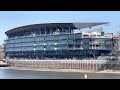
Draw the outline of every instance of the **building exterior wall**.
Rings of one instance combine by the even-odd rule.
[[[35,29],[37,30],[32,31],[31,29],[29,30],[19,31],[9,34],[7,40],[5,40],[5,52],[6,58],[21,58],[34,59],[53,58],[61,59],[66,58],[73,58],[73,57],[81,59],[87,57],[94,57],[94,58],[101,55],[102,54],[109,54],[111,51],[113,46],[112,45],[112,34],[111,36],[107,36],[100,34],[103,32],[92,31],[94,32],[84,33],[82,32],[74,33],[74,28],[70,27],[71,26],[63,27],[56,26],[52,27],[37,28],[40,30]]]
[[[3,60],[5,56],[4,50],[4,46],[2,45],[0,45],[0,60]]]

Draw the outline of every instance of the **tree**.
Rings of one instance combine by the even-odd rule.
[[[118,32],[118,34],[114,37],[113,38],[113,52],[117,54],[116,55],[120,56],[120,32]]]

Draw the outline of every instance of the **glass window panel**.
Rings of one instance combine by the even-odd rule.
[[[46,46],[46,50],[53,50],[55,47],[56,46]]]
[[[22,43],[21,46],[34,46],[34,42],[28,42],[26,43]]]
[[[34,47],[22,47],[22,51],[29,51],[34,50]]]
[[[67,49],[67,45],[59,45],[58,44],[57,49]]]
[[[36,36],[35,41],[43,41],[44,39],[44,37],[37,37]]]
[[[100,49],[105,49],[106,47],[104,43],[100,43]]]
[[[77,39],[79,40],[75,40],[75,44],[81,44],[81,40]]]
[[[83,44],[83,49],[89,49],[89,44]]]
[[[99,44],[100,43],[104,43],[105,39],[98,39]]]
[[[67,39],[68,37],[68,35],[58,35],[58,40]]]
[[[68,40],[69,45],[70,44],[74,44],[74,40]]]
[[[80,32],[79,34],[75,34],[75,38],[81,38],[82,36],[82,34]]]
[[[44,46],[36,46],[36,48],[35,46],[36,50],[44,50]]]
[[[4,43],[7,44],[9,43],[9,40],[5,40]]]
[[[45,40],[55,40],[55,36],[47,36],[46,35]]]
[[[48,45],[55,45],[55,41],[46,41],[45,44]]]
[[[16,42],[15,47],[19,47],[22,46],[22,43],[17,43]]]
[[[87,39],[82,39],[82,42],[85,43],[89,43],[89,39],[85,38]]]
[[[34,38],[30,37],[32,38],[28,37],[24,37],[26,38],[20,38],[22,39],[18,38],[20,39],[14,39],[10,40],[10,43],[14,43],[25,42],[34,41]]]
[[[36,42],[35,45],[44,45],[44,42]]]
[[[82,46],[80,45],[75,45],[75,48],[80,48]]]
[[[73,34],[69,34],[69,39],[74,39],[75,35]]]
[[[4,47],[14,47],[14,44],[8,44]]]
[[[60,40],[56,42],[58,43],[56,44],[67,44],[69,42],[66,40]]]
[[[34,38],[24,38],[26,39],[21,39],[21,43],[22,42],[34,41]]]
[[[68,45],[68,48],[74,48],[74,45]]]
[[[112,40],[105,40],[105,44],[112,44]]]

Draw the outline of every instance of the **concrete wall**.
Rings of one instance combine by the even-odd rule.
[[[107,62],[106,60],[80,60],[82,61],[78,60],[10,60],[8,61],[10,64],[10,66],[15,67],[31,68],[47,69],[70,69],[85,70],[91,70],[95,71],[98,70],[102,70],[106,68],[106,69],[110,69],[107,67],[105,67],[105,66]],[[112,65],[111,63],[106,66],[110,65],[108,66]]]

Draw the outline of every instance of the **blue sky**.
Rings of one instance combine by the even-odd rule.
[[[117,34],[118,31],[120,31],[120,11],[0,11],[0,44],[3,44],[3,42],[6,38],[5,32],[10,29],[17,27],[31,24],[46,23],[64,22],[109,22],[111,23],[107,26],[103,26],[104,31],[109,33],[110,32],[115,33],[113,34]]]

